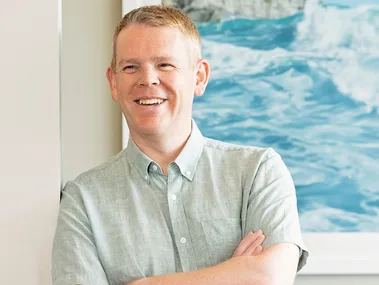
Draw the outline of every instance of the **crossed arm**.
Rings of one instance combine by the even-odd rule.
[[[282,243],[274,245],[262,251],[260,244],[263,240],[258,236],[262,236],[256,233],[247,235],[240,244],[232,258],[220,264],[193,272],[170,274],[145,278],[132,282],[127,285],[194,285],[192,284],[201,285],[240,285],[292,285],[294,282],[299,256],[299,248],[295,245],[291,243]]]
[[[124,285],[158,285],[163,284],[168,285],[185,284],[229,285],[248,284],[261,285],[293,285],[299,260],[299,249],[296,244],[303,245],[299,243],[288,243],[282,242],[287,239],[280,238],[273,241],[272,237],[268,239],[270,246],[263,249],[261,245],[265,237],[258,231],[246,236],[241,242],[230,259],[217,265],[192,272],[162,275],[145,278],[134,281]],[[82,206],[74,211],[69,207],[77,207],[77,201],[68,188],[63,201],[54,244],[53,257],[53,284],[59,285],[78,284],[110,284],[98,258],[86,214]],[[76,251],[71,251],[66,250],[76,247]],[[75,217],[71,213],[75,211]],[[288,210],[283,212],[288,214]]]
[[[237,253],[230,259],[220,264],[193,272],[170,274],[145,278],[133,282],[127,285],[185,285],[189,284],[204,285],[275,285],[293,285],[299,262],[299,249],[297,245],[302,246],[295,191],[292,179],[280,156],[271,153],[269,158],[261,165],[256,175],[249,200],[247,217],[257,217],[254,221],[249,219],[247,228],[251,229],[258,225],[263,227],[270,236],[269,241],[271,245],[258,254],[239,254],[237,249]],[[256,239],[256,235],[248,236],[247,239]],[[284,242],[286,240],[294,241],[294,243]],[[275,234],[281,238],[274,239]],[[242,244],[246,241],[246,237],[241,243]]]
[[[257,218],[244,220],[247,229],[255,229],[260,226],[269,236],[266,241],[266,248],[255,251],[242,250],[239,246],[231,259],[211,267],[191,272],[163,275],[139,279],[126,285],[158,285],[162,284],[169,285],[184,284],[231,285],[248,284],[261,285],[292,285],[299,265],[300,269],[305,263],[307,255],[305,250],[299,264],[299,247],[304,248],[301,235],[296,203],[295,191],[292,180],[282,161],[275,156],[263,163],[255,177],[252,194],[249,198],[249,205],[244,216]],[[54,243],[52,272],[54,285],[88,284],[109,285],[109,281],[99,259],[88,216],[78,186],[72,182],[64,190]],[[257,235],[252,235],[246,239],[256,239]],[[243,240],[240,245],[245,244]]]

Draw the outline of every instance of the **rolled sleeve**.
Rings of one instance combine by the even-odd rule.
[[[298,246],[300,250],[300,255],[297,270],[298,271],[305,265],[308,255],[308,251],[304,244],[301,232],[298,214],[296,192],[292,178],[287,168],[279,155],[274,150],[269,149],[256,174],[249,196],[246,223],[247,230],[255,231],[259,229],[263,230],[266,237],[263,246],[266,248],[279,243],[292,243]]]
[[[52,273],[53,285],[73,285],[71,284],[109,285],[105,272],[99,259],[89,220],[86,213],[83,201],[80,196],[79,192],[74,183],[69,182],[66,186],[62,193],[62,197],[57,224],[53,245],[52,260]]]

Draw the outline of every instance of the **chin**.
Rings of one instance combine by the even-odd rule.
[[[164,118],[160,118],[157,117],[153,118],[144,118],[139,120],[135,120],[132,125],[128,127],[132,127],[133,131],[136,135],[145,136],[150,136],[161,135],[167,133],[169,126],[168,122]]]
[[[140,126],[138,129],[138,133],[142,135],[146,135],[150,136],[155,135],[160,135],[158,134],[162,133],[162,126],[158,124],[149,124],[151,125]]]

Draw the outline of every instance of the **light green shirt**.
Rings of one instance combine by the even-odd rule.
[[[67,183],[63,191],[52,256],[53,285],[71,285],[75,284],[96,285],[119,285],[144,277],[179,272],[188,272],[211,266],[231,258],[234,250],[247,232],[262,229],[266,237],[263,247],[285,242],[295,243],[301,249],[298,271],[305,265],[308,253],[303,243],[299,223],[295,190],[292,179],[280,156],[272,148],[267,149],[233,145],[203,137],[193,121],[193,130],[184,148],[175,161],[169,164],[168,175],[164,175],[159,165],[142,153],[131,139],[125,149],[105,163],[81,175],[73,181]]]

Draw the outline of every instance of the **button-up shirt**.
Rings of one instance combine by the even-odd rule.
[[[168,167],[168,175],[164,174],[160,166],[141,151],[131,139],[125,149],[105,163],[81,175],[73,181],[68,182],[63,191],[53,249],[52,264],[53,285],[85,284],[90,285],[121,285],[140,278],[170,273],[193,271],[214,265],[231,258],[236,247],[248,232],[262,229],[266,237],[264,247],[284,242],[296,244],[300,249],[299,271],[305,263],[308,255],[302,239],[298,215],[295,189],[292,179],[280,156],[273,149],[233,145],[203,137],[193,121],[191,135],[180,154]]]

